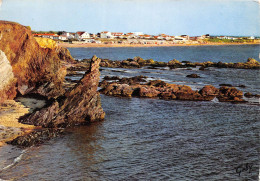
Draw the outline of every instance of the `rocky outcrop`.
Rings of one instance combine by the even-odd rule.
[[[22,123],[31,124],[38,126],[46,127],[51,128],[66,127],[74,125],[84,124],[98,120],[104,119],[105,114],[101,106],[101,102],[99,93],[97,91],[100,73],[99,70],[100,59],[94,56],[91,61],[90,67],[81,80],[71,89],[63,96],[57,98],[47,107],[35,112],[27,117],[21,120]]]
[[[39,143],[51,137],[56,136],[60,129],[58,128],[76,125],[85,124],[96,120],[100,120],[104,119],[105,114],[101,106],[100,94],[97,90],[100,74],[99,69],[100,59],[93,57],[89,64],[89,69],[81,80],[75,86],[70,88],[65,92],[65,87],[64,82],[67,71],[67,67],[72,66],[74,60],[67,49],[58,47],[54,41],[47,39],[39,39],[37,42],[29,29],[17,23],[0,21],[0,101],[0,105],[6,103],[7,99],[13,99],[17,94],[30,96],[34,95],[38,97],[43,96],[47,103],[44,107],[39,108],[28,113],[19,114],[16,118],[20,117],[18,125],[22,132],[21,123],[26,123],[27,126],[36,125],[39,130],[31,129],[30,133],[17,138],[9,143],[27,146]],[[0,117],[6,123],[6,113],[8,117],[15,115],[10,108],[1,112]],[[5,129],[5,127],[0,127],[1,129],[8,133],[9,131],[13,136],[13,129]],[[1,134],[0,136],[6,137],[6,134]],[[44,126],[49,129],[43,129]],[[4,126],[2,121],[0,124]],[[13,123],[15,121],[9,121]]]
[[[217,97],[218,98],[220,102],[230,102],[239,101],[243,101],[242,96],[243,98],[243,92],[233,87],[222,87],[219,89],[219,93]]]
[[[63,81],[66,74],[66,69],[62,65],[61,58],[67,58],[68,52],[61,52],[56,48],[44,48],[40,46],[32,35],[31,31],[24,26],[17,23],[10,22],[4,21],[0,21],[0,50],[4,53],[12,68],[12,71],[15,79],[6,85],[5,86],[4,94],[1,94],[0,96],[3,100],[8,99],[12,99],[16,93],[15,88],[22,95],[33,92],[38,93],[45,96],[51,97],[55,97],[64,93],[62,86]],[[8,79],[11,80],[12,78],[9,70]],[[40,91],[37,90],[40,88]]]
[[[167,67],[171,69],[180,68],[200,67],[200,70],[207,70],[204,68],[210,67],[223,68],[227,68],[248,69],[260,69],[260,63],[254,59],[250,58],[246,61],[248,62],[240,63],[233,63],[213,62],[208,61],[206,62],[195,62],[183,61],[181,62],[175,59],[171,60],[168,62],[160,62],[149,59],[145,60],[140,57],[135,57],[132,59],[128,59],[120,61],[116,60],[114,61],[106,59],[102,59],[100,66],[102,67],[117,68],[140,68],[146,66],[150,68],[154,68]],[[87,63],[91,60],[88,59],[84,59],[83,62]]]
[[[152,81],[146,83],[145,80],[140,79],[140,75],[139,77],[125,78],[119,79],[116,81],[108,82],[105,80],[100,83],[101,88],[100,92],[106,95],[114,96],[131,97],[156,98],[164,99],[169,100],[179,100],[202,101],[210,101],[217,97],[220,101],[233,102],[240,102],[244,101],[242,98],[243,94],[242,92],[233,87],[232,88],[226,87],[222,87],[219,89],[211,85],[204,86],[201,90],[197,91],[192,90],[191,87],[184,85],[169,84],[165,82],[160,80],[156,80]]]

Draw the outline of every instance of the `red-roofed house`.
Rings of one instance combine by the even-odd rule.
[[[121,32],[112,32],[111,34],[114,38],[118,38],[122,36],[123,35],[125,34]]]
[[[83,32],[76,32],[75,37],[76,39],[80,40],[84,40],[90,38],[90,34],[86,32],[82,31]]]

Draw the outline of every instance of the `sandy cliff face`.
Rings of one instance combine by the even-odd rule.
[[[66,69],[62,67],[60,59],[59,54],[56,49],[44,48],[40,47],[39,45],[32,35],[30,30],[23,26],[19,24],[11,22],[0,21],[0,49],[5,55],[7,59],[12,67],[13,74],[16,79],[16,84],[8,84],[9,88],[12,87],[13,90],[16,87],[21,94],[25,94],[31,92],[36,92],[49,97],[55,96],[59,94],[64,92],[62,89],[62,82],[66,73]],[[46,91],[41,90],[40,92],[37,91],[40,86],[44,86]],[[10,75],[10,66],[9,69],[4,71],[9,71],[8,78]],[[9,96],[0,96],[4,99]],[[12,95],[10,98],[14,97],[16,95]]]

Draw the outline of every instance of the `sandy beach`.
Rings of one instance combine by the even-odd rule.
[[[217,43],[193,44],[115,44],[93,43],[73,43],[61,42],[63,43],[58,43],[59,46],[69,48],[87,47],[161,47],[178,46],[213,46],[220,45],[218,46],[229,45],[260,45],[260,43]]]
[[[30,133],[30,132],[37,127],[34,127],[36,126],[19,123],[18,119],[31,111],[29,110],[33,108],[31,107],[25,107],[22,103],[14,101],[15,100],[9,100],[7,101],[6,101],[0,105],[0,147],[4,145],[6,141],[10,141],[14,139],[19,136]]]

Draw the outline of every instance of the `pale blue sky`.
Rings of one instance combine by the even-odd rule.
[[[48,30],[82,31],[82,30],[94,33],[106,30],[116,32],[125,32],[140,31],[150,34],[166,33],[172,35],[188,34],[189,35],[200,35],[208,33],[214,35],[231,35],[260,36],[260,24],[259,3],[253,0],[3,0],[0,12],[0,19],[19,22],[24,25],[30,25],[33,30]]]

